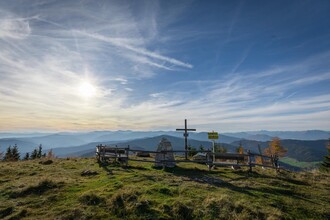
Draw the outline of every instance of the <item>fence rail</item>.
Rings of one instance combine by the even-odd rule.
[[[167,163],[188,163],[204,163],[208,165],[209,169],[214,166],[222,166],[245,167],[249,167],[249,170],[252,171],[252,167],[259,166],[270,168],[279,169],[278,161],[278,157],[272,155],[272,156],[263,155],[258,153],[253,153],[249,151],[246,153],[241,154],[235,153],[214,153],[210,150],[190,151],[179,150],[167,151],[151,151],[134,149],[130,149],[129,146],[125,148],[117,146],[113,147],[102,145],[98,145],[96,148],[96,157],[98,161],[102,162],[113,159],[111,160],[117,161],[127,166],[129,160],[132,161],[153,163],[162,164],[165,169]],[[162,159],[164,160],[138,159],[130,156],[135,153],[137,156],[138,153],[149,154],[162,154],[164,159],[167,153],[204,153],[203,159],[196,159],[188,160],[184,159],[168,160]],[[256,157],[261,157],[262,164],[256,163]],[[264,159],[268,159],[268,163],[264,163]],[[232,162],[236,160],[236,163]]]

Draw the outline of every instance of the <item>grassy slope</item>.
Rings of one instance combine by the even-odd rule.
[[[255,169],[253,173],[249,174],[244,170],[235,171],[228,168],[221,168],[208,172],[204,165],[180,163],[175,169],[161,170],[152,168],[150,164],[141,164],[130,162],[130,166],[126,169],[113,165],[101,167],[92,159],[56,159],[51,165],[41,165],[36,161],[25,161],[9,163],[0,162],[0,219],[17,219],[21,218],[32,219],[173,219],[279,219],[330,219],[330,200],[329,196],[330,186],[329,175],[308,172],[298,173],[282,172],[276,175],[274,170]],[[80,176],[83,170],[96,170],[99,174],[95,176]]]
[[[304,169],[308,169],[317,168],[322,162],[323,161],[307,162],[302,162],[297,160],[293,158],[288,157],[284,157],[279,160],[287,164]]]

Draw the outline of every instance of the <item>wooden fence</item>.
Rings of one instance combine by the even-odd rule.
[[[206,164],[210,169],[214,166],[221,166],[244,167],[249,167],[249,170],[252,171],[252,167],[259,166],[270,168],[279,169],[278,161],[278,157],[274,156],[268,156],[256,153],[248,152],[243,154],[233,153],[214,153],[210,150],[198,151],[150,151],[142,150],[130,149],[130,147],[124,148],[113,147],[102,145],[97,145],[96,148],[96,157],[99,162],[104,162],[110,160],[116,161],[128,166],[128,161],[134,161],[152,163],[156,163],[155,159],[151,157],[147,160],[145,156],[143,159],[139,159],[139,157],[132,157],[132,155],[137,154],[154,154],[152,155],[162,154],[164,159],[167,153],[179,154],[190,153],[204,153],[205,155],[204,159],[195,159],[187,160],[183,159],[167,160],[161,160],[156,162],[162,164],[165,169],[166,163],[170,162],[181,163],[179,162],[201,163]],[[262,163],[256,163],[256,157],[260,157]]]

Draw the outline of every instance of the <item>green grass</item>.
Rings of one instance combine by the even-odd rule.
[[[286,157],[282,158],[279,160],[281,161],[292,166],[298,167],[304,169],[313,169],[318,167],[322,161],[310,162],[302,162],[292,158]]]
[[[229,168],[218,168],[209,172],[205,165],[181,163],[175,168],[163,170],[153,168],[151,164],[130,162],[128,169],[115,165],[101,166],[93,159],[55,159],[53,163],[48,165],[42,164],[38,161],[0,162],[0,219],[164,219],[330,219],[330,200],[329,196],[330,184],[330,176],[316,172],[302,172],[296,173],[285,171],[277,173],[273,170],[266,170],[255,168],[253,173],[249,173],[245,170],[233,170]],[[80,176],[83,170],[91,170],[99,173],[93,176]]]

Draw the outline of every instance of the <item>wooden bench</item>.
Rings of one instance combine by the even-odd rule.
[[[128,148],[123,148],[111,147],[103,145],[99,145],[97,146],[96,147],[96,157],[98,161],[104,162],[108,160],[113,160],[114,162],[118,162],[127,164],[128,162]]]

